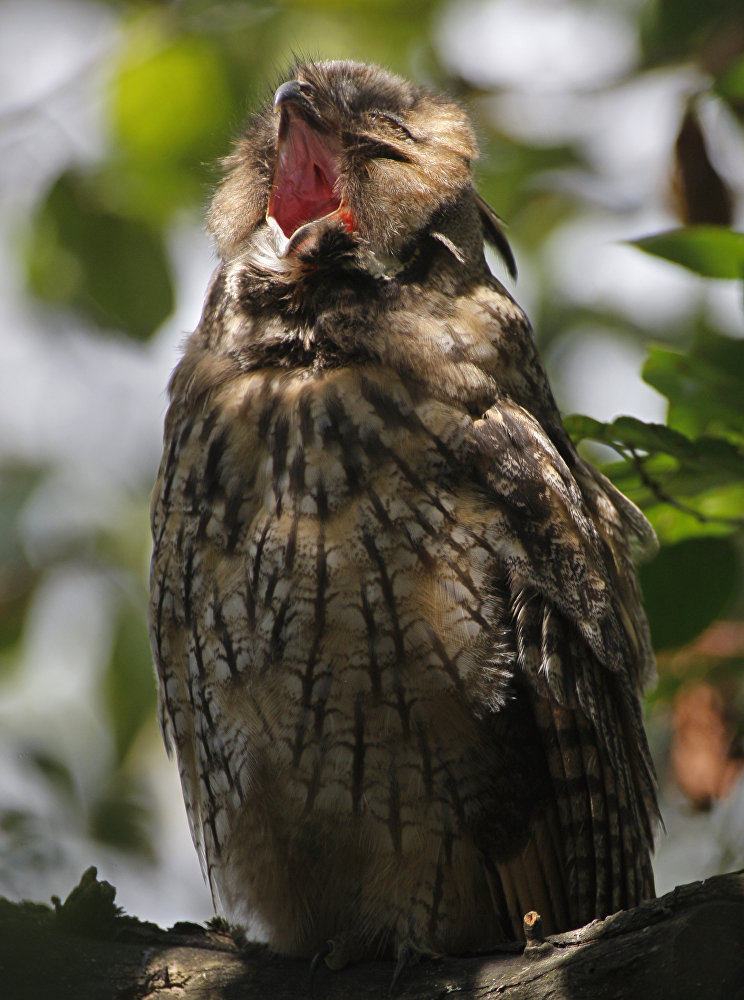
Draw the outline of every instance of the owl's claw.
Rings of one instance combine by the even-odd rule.
[[[418,962],[424,955],[434,956],[424,952],[409,941],[405,941],[399,946],[396,965],[393,974],[389,989],[388,996],[393,998],[396,987],[405,968]]]
[[[320,948],[311,961],[309,975],[309,990],[310,1000],[314,1000],[314,993],[315,977],[320,964],[330,953],[332,949],[332,942],[328,941]]]

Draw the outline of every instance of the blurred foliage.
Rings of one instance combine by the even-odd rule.
[[[121,20],[121,33],[104,98],[109,144],[95,164],[69,166],[53,180],[30,221],[25,257],[30,293],[55,308],[72,309],[104,336],[116,332],[139,342],[152,336],[174,307],[174,277],[167,236],[178,219],[201,216],[218,172],[214,161],[229,151],[229,137],[282,77],[299,39],[301,55],[378,61],[407,76],[448,89],[474,107],[483,152],[477,167],[478,187],[506,220],[548,290],[531,315],[543,345],[582,322],[650,343],[642,377],[669,400],[666,425],[650,424],[625,416],[606,424],[582,415],[566,419],[575,441],[599,442],[618,453],[604,471],[650,516],[662,544],[660,556],[643,569],[643,584],[658,649],[686,644],[722,616],[743,617],[742,542],[744,523],[744,341],[733,339],[708,316],[695,314],[682,326],[635,328],[611,306],[575,307],[550,294],[550,275],[543,274],[540,250],[552,232],[582,215],[588,204],[574,188],[552,183],[562,170],[594,171],[579,144],[528,144],[502,130],[487,112],[487,94],[465,80],[449,78],[435,46],[434,25],[444,4],[413,0],[214,3],[210,0],[111,2]],[[110,636],[98,679],[96,716],[104,720],[112,741],[84,787],[53,745],[22,747],[25,764],[90,840],[147,856],[151,849],[151,812],[140,745],[154,727],[155,697],[146,630],[146,489],[103,531],[96,527],[46,560],[29,556],[22,522],[29,501],[55,470],[19,463],[0,470],[0,680],[18,668],[40,585],[54,569],[85,563],[112,590]],[[714,103],[740,124],[744,119],[744,11],[739,0],[647,0],[636,5],[641,48],[637,79],[661,66],[693,65],[706,76],[694,101]],[[669,232],[638,234],[634,246],[686,270],[690,281],[742,279],[744,265],[744,235],[720,223],[720,206],[730,204],[721,178],[718,217],[708,219],[693,179],[712,169],[702,128],[695,119],[692,141],[668,150],[686,180],[677,192],[679,217],[701,223]],[[61,849],[32,805],[5,807],[0,801],[0,833],[6,846],[0,865],[54,866]],[[744,662],[726,660],[744,682]],[[675,687],[662,680],[659,690],[668,700]]]
[[[0,469],[0,565],[0,676],[4,667],[8,668],[13,665],[12,659],[3,657],[3,652],[14,648],[21,638],[28,606],[38,575],[37,571],[31,566],[18,533],[18,524],[26,504],[43,476],[43,470],[21,464],[13,464]]]
[[[67,171],[56,180],[37,216],[29,251],[29,284],[35,295],[53,304],[65,304],[76,308],[105,328],[122,330],[139,339],[147,339],[171,312],[174,304],[171,277],[161,234],[146,223],[105,207],[101,197],[104,193],[96,179],[75,171]],[[145,288],[145,294],[134,291]]]
[[[634,245],[648,253],[679,264],[707,277],[727,279],[744,278],[744,235],[722,227],[706,226],[694,226],[645,237],[635,241]]]

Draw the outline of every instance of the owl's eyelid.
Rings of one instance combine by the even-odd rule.
[[[415,136],[400,117],[393,113],[379,110],[375,110],[371,112],[372,117],[384,120],[392,124],[404,134],[406,138],[415,142],[419,141],[417,136]]]
[[[411,163],[411,157],[402,149],[378,139],[374,135],[359,134],[350,138],[349,144],[355,152],[371,159],[388,159],[403,163]]]

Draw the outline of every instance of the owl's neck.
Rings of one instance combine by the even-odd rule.
[[[485,411],[508,383],[511,368],[497,343],[503,330],[503,350],[514,351],[531,332],[520,309],[483,268],[479,275],[467,274],[448,248],[432,237],[427,252],[411,258],[395,275],[376,276],[366,271],[348,270],[332,279],[310,273],[301,289],[289,282],[282,291],[276,280],[257,275],[244,262],[234,261],[217,270],[194,341],[206,353],[231,359],[236,373],[266,368],[311,373],[347,365],[372,364],[385,366],[408,381],[422,383],[436,396],[455,401],[476,416]],[[303,300],[298,308],[296,297],[301,294]]]

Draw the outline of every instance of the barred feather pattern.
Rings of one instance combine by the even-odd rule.
[[[273,263],[264,222],[226,250],[207,294],[202,320],[172,378],[163,457],[152,503],[151,633],[165,737],[176,750],[191,831],[219,910],[260,930],[277,952],[311,956],[331,941],[330,965],[378,955],[480,951],[521,935],[523,913],[537,908],[549,932],[571,928],[653,895],[650,854],[656,811],[653,771],[642,724],[640,692],[654,665],[631,554],[654,546],[652,532],[639,512],[578,455],[564,433],[525,315],[486,268],[477,202],[468,180],[392,264],[369,243],[324,223],[307,253]]]

